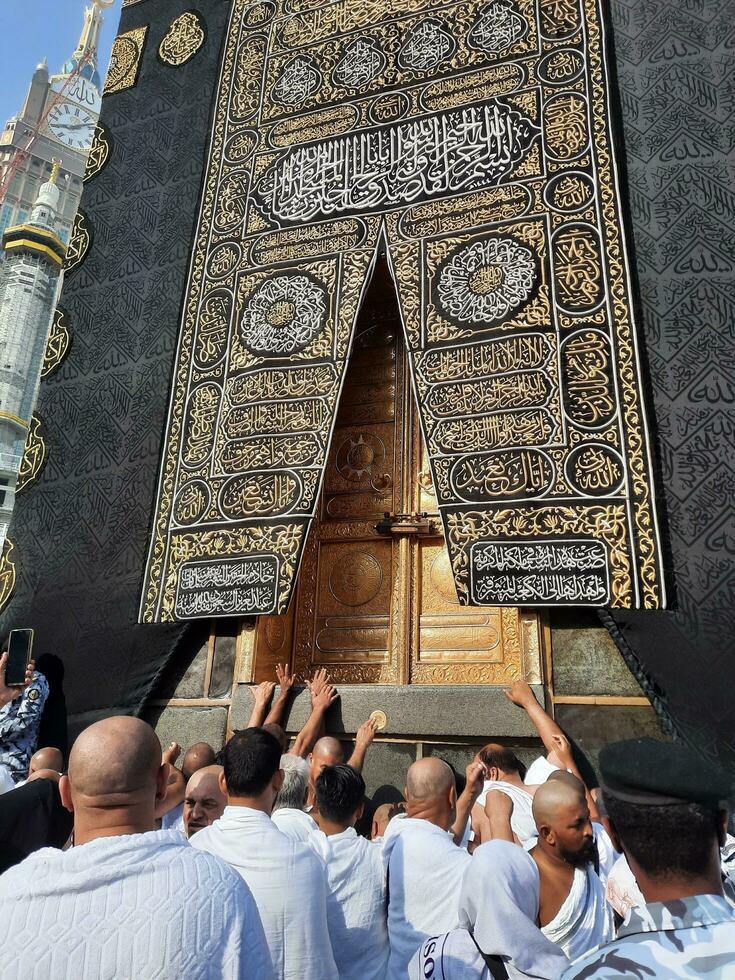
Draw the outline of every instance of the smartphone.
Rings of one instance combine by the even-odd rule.
[[[26,667],[31,659],[34,634],[34,629],[15,629],[10,631],[9,638],[5,682],[9,686],[23,686],[25,682]]]

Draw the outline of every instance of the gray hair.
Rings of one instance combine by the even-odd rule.
[[[305,759],[292,754],[285,754],[281,756],[280,767],[284,772],[284,780],[274,802],[273,810],[284,808],[289,808],[301,810],[304,808],[309,778],[309,766]]]

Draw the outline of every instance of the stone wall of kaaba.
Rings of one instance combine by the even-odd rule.
[[[0,572],[2,627],[34,625],[39,650],[59,652],[67,666],[67,700],[78,722],[104,711],[139,710],[151,697],[181,696],[183,683],[194,695],[229,707],[229,724],[242,723],[247,702],[246,686],[232,686],[233,648],[226,631],[204,643],[192,624],[141,626],[134,624],[145,573],[145,553],[160,509],[153,504],[165,440],[177,436],[176,388],[170,398],[178,334],[195,269],[195,227],[204,201],[220,65],[225,63],[226,25],[234,4],[210,0],[184,19],[175,0],[128,0],[37,413],[29,479],[20,494]],[[617,114],[621,194],[614,224],[622,232],[627,221],[630,283],[625,285],[624,311],[630,313],[637,280],[645,347],[636,392],[651,396],[656,424],[650,427],[665,497],[663,549],[668,547],[672,611],[603,614],[605,625],[667,725],[732,764],[732,176],[725,155],[732,144],[733,5],[701,0],[684,5],[672,1],[612,2],[612,118],[601,121],[611,131]],[[551,631],[573,695],[596,694],[595,681],[568,669],[577,654],[570,636],[608,679],[600,686],[603,696],[626,688],[614,656],[588,621],[569,615]],[[501,17],[514,41],[512,3],[467,4],[468,24]],[[204,713],[222,736],[228,711],[211,705],[164,710],[162,732],[177,731],[170,712]],[[433,734],[474,737],[476,701],[469,697],[453,728]],[[276,287],[252,274],[241,282],[239,300],[258,312],[258,295]],[[475,241],[456,242],[437,262],[432,298],[440,306],[442,271]],[[598,709],[565,705],[560,714],[574,735],[590,730],[588,712]],[[599,708],[594,727],[601,734],[623,732],[632,716],[612,718],[612,708]],[[495,704],[494,733],[522,739],[530,734]],[[200,321],[215,348],[222,305],[215,302]],[[574,0],[540,4],[557,17],[576,16]],[[536,283],[521,312],[544,300],[543,282]],[[549,276],[548,242],[532,261]],[[633,590],[646,592],[646,577],[637,558]],[[194,406],[202,422],[210,408],[205,391]],[[235,215],[242,198],[230,187],[225,202]],[[290,294],[275,297],[282,315],[296,300]],[[411,277],[403,275],[403,302],[410,307]],[[292,81],[309,90],[309,65]],[[334,730],[351,731],[351,709]],[[529,250],[534,237],[515,241],[515,247]],[[590,254],[578,241],[568,255]],[[177,504],[201,505],[195,494]],[[649,472],[639,485],[652,490]]]

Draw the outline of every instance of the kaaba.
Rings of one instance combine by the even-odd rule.
[[[24,479],[0,565],[2,628],[34,627],[37,650],[61,657],[72,732],[110,713],[137,713],[155,723],[162,739],[222,741],[248,721],[252,684],[275,679],[275,664],[288,662],[301,682],[324,666],[342,695],[328,717],[331,733],[346,738],[377,708],[388,718],[365,771],[369,787],[400,782],[411,760],[433,752],[458,763],[491,736],[528,753],[535,733],[504,691],[513,680],[525,678],[574,741],[593,757],[604,742],[639,733],[679,737],[735,769],[733,501],[735,202],[731,168],[735,26],[732,5],[711,0],[332,0],[205,0],[185,10],[179,0],[125,0],[45,361]],[[303,687],[292,703],[287,728],[298,731],[309,710]]]

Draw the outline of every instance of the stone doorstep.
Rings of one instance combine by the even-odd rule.
[[[384,711],[388,719],[387,727],[379,734],[386,738],[400,736],[425,739],[477,738],[484,741],[491,737],[506,738],[537,738],[537,733],[525,712],[507,700],[504,687],[473,685],[339,685],[340,698],[327,713],[326,728],[332,734],[353,734],[375,709]],[[307,688],[297,687],[286,718],[286,732],[295,734],[302,728],[310,713],[310,697]],[[239,685],[233,695],[230,722],[231,729],[245,728],[252,708],[252,685]],[[540,703],[545,704],[543,688],[535,684],[532,689]]]

